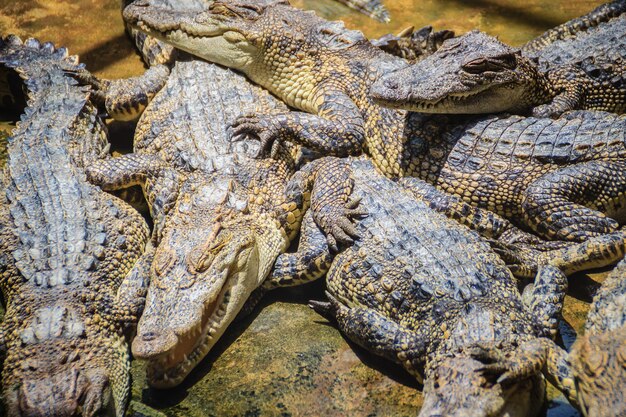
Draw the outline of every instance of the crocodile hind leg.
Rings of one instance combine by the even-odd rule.
[[[137,119],[151,100],[161,89],[165,84],[170,73],[169,67],[165,65],[156,65],[149,68],[145,73],[140,76],[124,79],[112,80],[100,79],[85,70],[74,71],[70,73],[82,84],[90,85],[93,89],[92,98],[98,105],[104,107],[109,116],[117,120],[128,121]]]
[[[592,161],[563,168],[545,175],[535,181],[525,190],[522,203],[523,218],[529,226],[541,236],[552,239],[575,241],[582,241],[590,237],[616,231],[619,225],[617,221],[607,215],[623,217],[626,211],[626,161]]]
[[[326,237],[313,219],[310,209],[304,216],[298,248],[295,253],[283,253],[277,258],[270,276],[252,294],[240,312],[238,317],[246,316],[251,312],[265,294],[272,289],[299,285],[314,281],[324,276],[330,267],[333,257],[329,249]]]
[[[578,406],[576,390],[572,368],[568,360],[567,352],[547,338],[540,337],[525,342],[512,352],[505,354],[499,350],[487,347],[476,346],[470,354],[473,358],[485,363],[478,371],[497,377],[497,383],[504,385],[511,382],[525,379],[542,372],[549,382],[562,391],[573,405]]]
[[[547,265],[540,268],[533,284],[529,285],[524,289],[523,296],[523,300],[527,307],[533,315],[536,321],[541,327],[545,337],[549,337],[553,339],[556,335],[558,328],[558,322],[561,316],[565,296],[568,286],[568,282],[566,276],[557,268],[551,265]]]
[[[411,192],[418,200],[423,201],[432,209],[439,212],[479,233],[483,237],[496,240],[504,244],[528,246],[535,250],[545,251],[562,247],[565,242],[547,241],[527,232],[523,231],[515,226],[509,221],[489,210],[472,206],[461,199],[457,196],[449,194],[420,179],[412,177],[399,178],[398,183]]]
[[[330,319],[336,320],[341,331],[353,342],[378,355],[401,364],[413,375],[421,381],[420,370],[426,351],[426,344],[417,334],[406,329],[372,309],[357,307],[350,308],[344,305],[327,292],[329,302],[310,301],[309,306],[322,315]]]
[[[567,241],[565,246],[547,251],[538,251],[524,245],[508,244],[497,241],[490,242],[493,249],[507,264],[512,273],[517,277],[525,277],[530,278],[534,276],[541,265],[551,265],[557,267],[567,276],[580,271],[608,266],[622,259],[626,252],[626,231],[618,231],[613,233],[592,237],[581,243]]]

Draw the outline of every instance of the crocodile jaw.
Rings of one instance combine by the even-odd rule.
[[[150,343],[150,337],[146,337],[154,327],[160,325],[152,323],[145,325],[140,322],[137,336],[132,345],[133,354],[138,358],[148,360],[147,377],[149,384],[156,388],[169,388],[180,384],[191,371],[206,355],[219,339],[229,325],[237,315],[254,289],[258,288],[258,267],[259,261],[258,250],[256,246],[241,253],[240,258],[246,259],[244,268],[232,268],[236,272],[231,273],[229,268],[223,271],[223,276],[219,292],[214,299],[206,302],[200,319],[192,320],[189,328],[182,334],[169,333],[167,342],[161,344],[155,349]],[[149,315],[162,313],[148,313]],[[176,315],[176,311],[170,313]]]
[[[228,24],[223,18],[216,18],[209,12],[205,12],[189,14],[181,12],[133,3],[124,9],[124,17],[131,26],[145,33],[201,58],[228,67],[240,70],[244,70],[253,62],[256,55],[257,49],[238,28]]]
[[[383,106],[423,113],[450,114],[484,114],[511,111],[515,111],[518,107],[511,104],[523,101],[524,92],[513,84],[491,85],[482,86],[471,91],[456,91],[433,98],[421,96],[410,90],[410,86],[404,91],[396,89],[390,90],[377,82],[372,87],[370,94],[376,103]]]

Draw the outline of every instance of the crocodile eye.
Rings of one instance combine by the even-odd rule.
[[[155,257],[153,264],[156,274],[161,276],[165,274],[169,269],[172,265],[174,261],[174,256],[172,250],[164,246],[160,249]]]
[[[192,274],[199,273],[206,271],[210,266],[214,258],[210,252],[206,251],[205,245],[195,248],[188,254],[187,259],[188,269]]]
[[[494,57],[483,57],[468,62],[462,65],[462,69],[466,72],[474,74],[478,74],[490,71],[491,72],[501,72],[507,70],[511,70],[515,68],[517,64],[516,53],[508,53]]]

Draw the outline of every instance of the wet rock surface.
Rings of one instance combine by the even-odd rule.
[[[283,416],[300,415],[304,416],[337,415],[371,416],[375,415],[414,416],[419,409],[422,399],[418,384],[399,366],[377,358],[345,340],[333,326],[306,306],[308,299],[321,299],[323,295],[323,283],[318,282],[304,287],[278,291],[268,296],[254,312],[231,327],[212,352],[178,389],[164,391],[151,389],[145,386],[142,363],[135,362],[133,369],[133,397],[144,404],[132,403],[131,415],[204,416],[261,416],[270,415]]]

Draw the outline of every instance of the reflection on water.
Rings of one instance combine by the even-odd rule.
[[[290,0],[293,5],[315,10],[326,19],[343,19],[348,27],[360,29],[369,37],[376,37],[389,32],[395,33],[404,28],[413,25],[417,28],[430,24],[436,29],[453,29],[459,34],[474,29],[479,29],[500,37],[502,41],[515,45],[520,45],[548,29],[574,17],[584,14],[604,2],[600,1],[574,0],[527,0],[523,2],[508,0],[383,0],[391,15],[392,21],[388,24],[377,22],[332,0]]]
[[[458,34],[476,28],[498,36],[505,42],[518,46],[548,29],[567,20],[587,12],[603,2],[598,0],[527,0],[523,2],[511,0],[384,0],[393,20],[388,25],[375,21],[332,0],[291,0],[292,5],[314,10],[323,17],[333,20],[344,20],[349,28],[362,30],[368,37],[376,37],[389,32],[396,33],[408,26],[412,25],[417,28],[431,24],[436,30],[451,29]],[[0,32],[3,36],[12,33],[24,38],[33,37],[67,47],[72,54],[78,54],[90,70],[103,77],[120,78],[140,74],[143,70],[143,65],[130,42],[125,36],[119,8],[120,0],[0,0]],[[572,293],[566,300],[565,318],[577,332],[581,329],[588,309],[589,298]],[[6,152],[6,135],[15,126],[0,114],[0,162],[4,163]],[[578,415],[569,405],[554,400],[548,413],[549,417]],[[550,398],[555,398],[560,394],[552,388],[548,391]],[[570,332],[566,337],[568,345],[575,336]],[[178,405],[184,409],[189,405],[184,400]],[[604,274],[592,277],[602,282]],[[206,394],[201,390],[202,401],[206,401]]]

